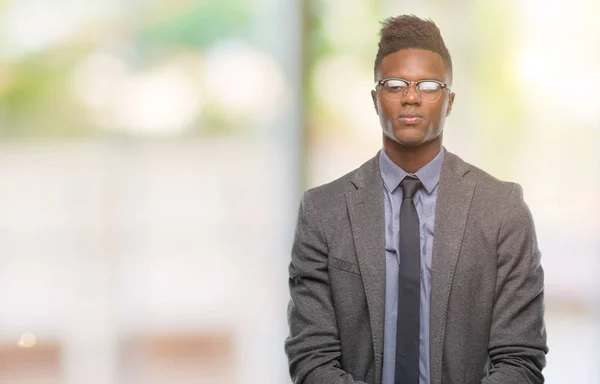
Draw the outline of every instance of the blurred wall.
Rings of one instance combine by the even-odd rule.
[[[0,39],[0,360],[0,383],[229,383],[286,382],[287,375],[281,342],[285,336],[286,262],[300,187],[300,22],[295,4],[281,0],[245,1],[50,1],[0,1],[1,32]]]

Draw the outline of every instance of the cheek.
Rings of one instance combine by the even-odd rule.
[[[432,107],[428,114],[430,116],[432,124],[433,123],[438,123],[444,119],[446,112],[446,103],[442,103],[444,104],[433,106]]]
[[[393,103],[388,101],[389,100],[380,100],[379,104],[380,106],[380,114],[381,114],[386,118],[391,118],[399,114],[398,109],[398,107],[397,103]]]

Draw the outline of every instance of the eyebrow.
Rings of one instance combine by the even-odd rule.
[[[413,81],[421,81],[434,80],[439,81],[443,83],[445,83],[446,82],[442,79],[433,76],[431,77],[424,77],[420,79]],[[383,77],[379,80],[378,81],[382,80],[391,79],[397,79],[409,81],[412,81],[408,79],[403,77],[397,76],[389,76],[387,77]]]

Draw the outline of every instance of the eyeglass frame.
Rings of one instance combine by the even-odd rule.
[[[433,101],[424,101],[421,97],[419,91],[418,85],[423,82],[434,82],[440,85],[443,90],[451,91],[451,90],[447,83],[438,80],[432,79],[424,79],[416,81],[409,81],[402,78],[394,77],[389,77],[375,82],[375,89],[384,85],[384,83],[390,80],[399,80],[408,84],[404,92],[404,94],[401,98],[397,100],[393,100],[386,97],[389,101],[398,101],[402,99],[402,97],[406,97],[408,94],[408,90],[411,84],[415,84],[416,93],[420,101],[428,103],[433,103],[438,102],[441,96],[441,92],[437,100]]]

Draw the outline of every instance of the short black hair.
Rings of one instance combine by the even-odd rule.
[[[375,80],[377,80],[377,74],[383,58],[402,49],[422,49],[431,51],[439,54],[442,58],[451,79],[452,79],[452,62],[451,57],[442,37],[439,29],[433,21],[429,19],[423,19],[413,15],[400,15],[400,16],[388,18],[381,23],[380,38],[377,55],[375,60],[374,71]]]

